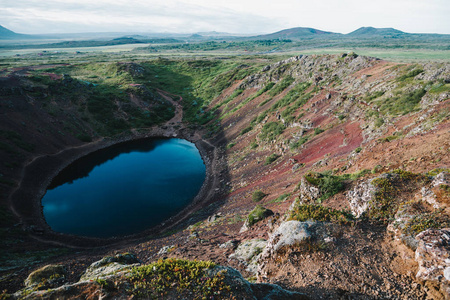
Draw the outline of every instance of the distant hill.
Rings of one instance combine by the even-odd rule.
[[[24,35],[20,34],[18,34],[0,25],[0,39],[10,39],[23,38]]]
[[[347,36],[354,37],[366,37],[385,36],[409,35],[408,34],[408,33],[392,28],[382,28],[366,27],[362,27],[348,34],[347,35]]]
[[[340,35],[342,34],[318,30],[319,29],[301,27],[292,28],[283,30],[274,33],[263,35],[259,35],[250,38],[253,39],[267,40],[276,39],[289,39],[293,40],[310,37],[328,36],[333,35]]]
[[[0,25],[0,40],[10,40],[29,39],[39,39],[40,37],[32,35],[22,34],[16,33]]]

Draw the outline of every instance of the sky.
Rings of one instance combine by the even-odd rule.
[[[256,0],[85,0],[0,0],[0,25],[19,33],[31,34],[48,33],[111,32],[166,32],[189,33],[212,31],[246,34],[269,33],[292,27],[310,27],[322,30],[343,33],[348,33],[364,26],[371,26],[380,28],[391,27],[407,32],[416,33],[437,33],[450,34],[450,0]]]

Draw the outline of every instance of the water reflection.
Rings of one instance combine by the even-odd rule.
[[[62,172],[53,181],[42,201],[46,221],[55,231],[79,235],[101,237],[121,236],[138,232],[158,224],[180,211],[193,199],[198,192],[205,178],[205,167],[198,151],[192,143],[179,139],[163,139],[119,145],[90,155],[76,162]]]

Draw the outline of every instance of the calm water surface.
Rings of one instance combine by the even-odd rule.
[[[53,181],[42,200],[44,216],[50,227],[57,232],[86,236],[103,237],[122,236],[140,232],[160,223],[179,212],[190,203],[199,191],[205,179],[205,166],[195,145],[183,139],[160,139],[133,142],[100,151],[80,159],[60,173]]]

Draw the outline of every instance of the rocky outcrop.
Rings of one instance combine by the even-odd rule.
[[[299,191],[299,197],[294,200],[289,209],[289,211],[292,211],[297,205],[306,204],[312,204],[316,202],[316,201],[320,196],[320,189],[306,181],[303,177],[301,180]]]
[[[59,284],[64,281],[66,274],[66,270],[64,266],[60,265],[48,265],[34,271],[29,275],[25,281],[25,285],[27,289],[31,288],[35,288],[39,289],[44,288],[49,288],[52,286]]]
[[[358,184],[352,191],[348,191],[347,196],[348,201],[352,212],[355,217],[359,218],[369,207],[370,201],[372,200],[376,190],[375,186],[371,183],[373,179],[369,179]]]
[[[96,279],[104,277],[110,275],[115,274],[118,272],[136,265],[141,264],[134,254],[128,253],[124,254],[119,254],[112,256],[105,257],[99,261],[95,262],[88,267],[83,275],[81,276],[80,281],[87,281]]]
[[[261,255],[263,250],[267,246],[267,241],[263,239],[255,239],[251,240],[248,240],[241,243],[237,248],[234,253],[229,256],[229,259],[235,259],[245,266],[247,271],[256,274],[258,266],[257,263]]]
[[[441,230],[434,229],[430,229],[422,232],[415,237],[418,242],[418,246],[415,253],[415,258],[419,265],[419,269],[416,275],[416,278],[422,281],[430,281],[434,283],[442,285],[441,291],[445,294],[446,299],[450,299],[450,228],[440,229]]]
[[[260,259],[264,259],[274,255],[280,250],[285,247],[293,246],[311,238],[310,229],[317,224],[314,222],[310,222],[288,221],[283,223],[273,232],[268,241],[267,245],[264,249]]]
[[[427,202],[431,205],[436,209],[441,208],[446,203],[441,203],[438,198],[436,194],[436,189],[439,189],[441,185],[449,186],[450,178],[449,173],[445,172],[441,172],[433,178],[433,180],[430,185],[421,189],[421,195],[423,200]]]

